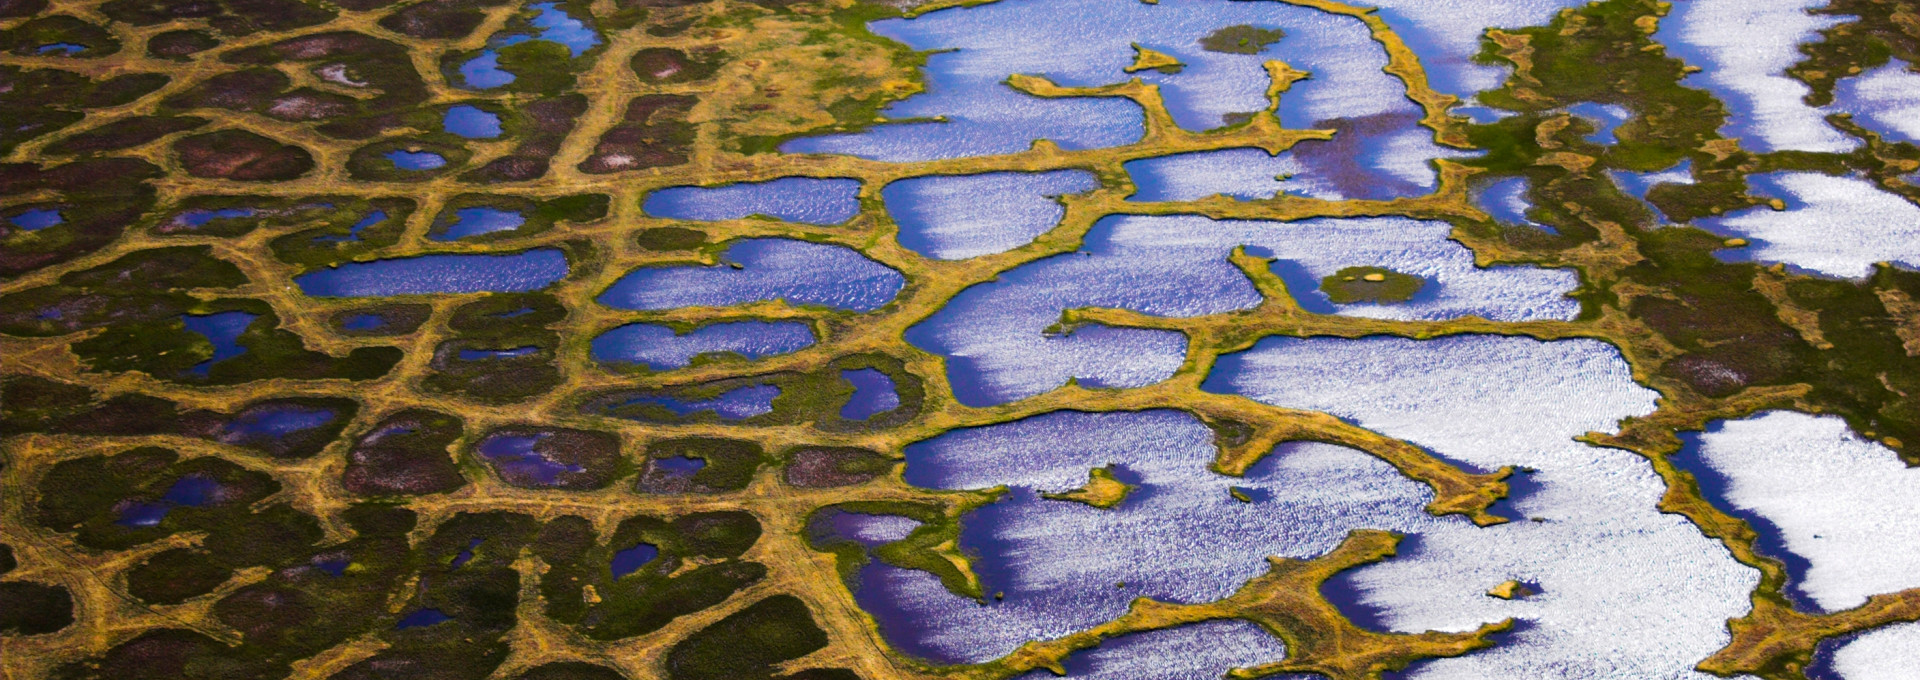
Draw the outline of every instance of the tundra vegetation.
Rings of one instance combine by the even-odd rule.
[[[1585,439],[1642,455],[1668,488],[1659,509],[1683,516],[1763,576],[1727,645],[1698,666],[1717,675],[1799,678],[1822,641],[1920,617],[1920,589],[1880,594],[1856,609],[1811,613],[1787,599],[1787,566],[1755,548],[1757,529],[1705,496],[1691,474],[1668,461],[1686,432],[1772,408],[1838,415],[1859,435],[1920,462],[1920,272],[1884,263],[1860,279],[1825,278],[1728,255],[1748,245],[1688,224],[1769,203],[1745,178],[1785,170],[1858,177],[1916,203],[1920,150],[1834,114],[1829,123],[1861,142],[1851,152],[1750,151],[1720,133],[1727,109],[1654,40],[1668,2],[1605,0],[1561,12],[1543,27],[1486,31],[1477,61],[1510,69],[1503,85],[1477,98],[1505,115],[1481,124],[1456,113],[1388,19],[1333,0],[1281,0],[1366,26],[1436,144],[1479,154],[1431,161],[1439,184],[1424,196],[1334,201],[1284,193],[1261,199],[1130,202],[1129,160],[1242,147],[1278,154],[1348,129],[1283,129],[1277,111],[1305,71],[1268,61],[1267,109],[1205,133],[1175,126],[1158,86],[1121,72],[1106,86],[1071,86],[1020,73],[1006,83],[1026,96],[1119,98],[1141,107],[1146,133],[1127,146],[1070,150],[1044,140],[1019,153],[907,163],[777,151],[789,139],[873,129],[887,105],[927,89],[924,55],[869,30],[872,21],[982,3],[966,0],[571,0],[533,5],[497,0],[212,0],[192,3],[0,1],[0,449],[0,675],[25,678],[868,678],[1010,678],[1063,663],[1106,638],[1222,619],[1250,621],[1285,642],[1286,658],[1232,671],[1236,678],[1300,672],[1356,680],[1499,644],[1511,620],[1455,633],[1384,633],[1350,621],[1319,589],[1339,572],[1394,557],[1399,536],[1363,529],[1315,559],[1273,559],[1267,572],[1215,603],[1135,601],[1123,617],[982,664],[943,667],[893,650],[853,598],[860,567],[871,561],[932,573],[954,594],[988,600],[959,541],[963,519],[1002,491],[932,491],[902,481],[902,449],[942,433],[1060,411],[1185,410],[1217,432],[1217,473],[1240,476],[1285,441],[1327,442],[1373,454],[1434,492],[1427,511],[1497,525],[1512,469],[1478,472],[1323,413],[1285,409],[1200,389],[1216,359],[1267,338],[1496,334],[1609,342],[1660,397],[1657,411]],[[973,408],[954,398],[945,359],[902,338],[956,295],[1024,264],[1075,251],[1098,219],[1127,214],[1291,221],[1323,217],[1398,216],[1446,222],[1479,264],[1577,271],[1581,314],[1565,321],[1395,320],[1310,312],[1257,251],[1230,255],[1264,302],[1225,314],[1172,318],[1104,307],[1067,310],[1054,333],[1095,326],[1171,330],[1185,336],[1185,362],[1171,379],[1131,389],[1069,385],[1012,403]],[[904,178],[1069,169],[1093,174],[1100,188],[1058,197],[1065,216],[1030,244],[963,260],[931,259],[900,246],[879,192]],[[728,249],[752,239],[785,239],[848,249],[905,279],[877,309],[768,300],[655,309],[613,308],[600,296],[636,269],[697,268],[729,276]],[[745,319],[806,323],[817,343],[757,359],[716,351],[666,371],[619,370],[589,357],[593,337],[628,323],[664,324],[680,332]],[[1898,2],[1834,0],[1826,27],[1789,72],[1822,104],[1845,74],[1920,57],[1920,21]],[[767,182],[793,177],[858,181],[858,214],[829,225],[757,215],[702,221],[649,216],[641,207],[655,190]],[[565,259],[557,281],[488,271],[453,293],[418,292],[412,269],[376,274],[405,294],[366,296],[309,291],[295,279],[371,263],[535,252]],[[1393,305],[1420,294],[1420,276],[1363,265],[1320,282],[1332,302]],[[912,533],[874,548],[809,532],[826,510],[913,518]],[[1102,466],[1053,496],[1101,511],[1130,502],[1125,470]],[[1531,224],[1501,224],[1473,201],[1473,186],[1524,176]],[[1206,51],[1248,55],[1290,38],[1281,30],[1240,24],[1204,37]],[[898,401],[884,411],[849,417],[856,371],[884,374]],[[1568,108],[1589,102],[1628,110],[1610,145]],[[1685,164],[1692,178],[1632,195],[1614,177]],[[493,116],[498,130],[468,137],[444,124],[459,105]],[[1178,59],[1141,45],[1132,71],[1181,72]],[[456,236],[478,209],[513,215],[512,226]],[[1495,597],[1528,598],[1526,583],[1489,584]]]

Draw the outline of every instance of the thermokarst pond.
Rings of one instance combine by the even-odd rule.
[[[448,680],[1079,680],[1621,678],[1905,679],[1920,662],[1920,531],[1911,466],[1920,459],[1920,51],[1910,6],[1874,0],[1382,0],[1371,6],[1334,0],[499,0],[0,3],[0,492],[0,677],[37,679],[430,677]]]

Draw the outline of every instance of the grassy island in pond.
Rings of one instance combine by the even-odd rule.
[[[1383,268],[1382,267],[1347,267],[1321,280],[1320,288],[1335,304],[1372,303],[1401,303],[1411,299],[1426,285],[1423,278]]]

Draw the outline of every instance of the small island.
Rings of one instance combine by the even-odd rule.
[[[1276,28],[1270,29],[1247,25],[1236,25],[1219,29],[1200,39],[1201,46],[1208,51],[1220,53],[1252,55],[1256,54],[1285,37],[1285,31]]]
[[[1400,303],[1411,299],[1424,286],[1425,281],[1420,277],[1379,267],[1346,267],[1321,280],[1320,288],[1334,304],[1372,303]]]
[[[1492,597],[1509,600],[1520,599],[1536,594],[1536,590],[1516,580],[1508,580],[1487,591],[1487,595]]]
[[[1123,69],[1127,73],[1135,73],[1146,70],[1152,70],[1165,74],[1173,74],[1181,72],[1186,66],[1177,59],[1171,55],[1136,44],[1131,45],[1137,54],[1133,64]]]
[[[1041,493],[1042,497],[1051,500],[1080,502],[1095,508],[1104,509],[1111,509],[1124,501],[1136,486],[1119,480],[1115,475],[1116,465],[1110,464],[1104,467],[1090,469],[1088,482],[1078,489],[1060,493]]]

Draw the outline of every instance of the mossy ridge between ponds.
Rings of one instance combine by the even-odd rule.
[[[1446,181],[1434,197],[1373,205],[1278,201],[1241,205],[1207,202],[1149,207],[1143,210],[1286,219],[1315,214],[1413,214],[1451,218],[1461,229],[1462,236],[1486,259],[1517,262],[1539,261],[1561,266],[1578,266],[1593,279],[1595,307],[1614,307],[1576,324],[1507,325],[1486,323],[1432,324],[1370,323],[1349,319],[1292,317],[1237,327],[1229,323],[1210,330],[1195,325],[1188,334],[1196,346],[1222,341],[1238,342],[1261,333],[1284,332],[1349,336],[1380,331],[1428,338],[1437,333],[1486,332],[1529,334],[1538,337],[1603,337],[1617,344],[1643,373],[1670,353],[1662,338],[1618,311],[1641,296],[1615,291],[1608,285],[1621,279],[1592,273],[1613,274],[1638,262],[1632,239],[1643,238],[1634,228],[1655,216],[1622,195],[1607,182],[1586,175],[1608,163],[1638,168],[1673,154],[1656,149],[1621,154],[1603,150],[1585,174],[1575,168],[1591,150],[1577,143],[1583,122],[1567,121],[1543,143],[1537,132],[1558,118],[1533,110],[1489,133],[1474,129],[1487,144],[1514,150],[1494,155],[1514,165],[1484,165],[1484,172],[1496,175],[1518,169],[1535,177],[1535,205],[1562,205],[1569,199],[1585,208],[1547,216],[1567,239],[1556,248],[1541,248],[1519,232],[1517,245],[1484,236],[1488,225],[1464,199],[1465,173],[1442,165]],[[1261,116],[1221,136],[1184,134],[1163,124],[1156,91],[1138,87],[1107,88],[1103,94],[1133,98],[1147,108],[1150,142],[1130,148],[1066,153],[1045,145],[1025,153],[986,159],[969,159],[892,167],[848,159],[821,158],[743,157],[709,149],[698,149],[696,163],[705,176],[724,181],[754,181],[795,174],[863,177],[875,188],[889,178],[1002,170],[1034,170],[1074,167],[1091,168],[1117,186],[1118,162],[1124,159],[1231,146],[1260,146],[1272,151],[1313,135],[1306,133],[1280,134]],[[850,333],[803,355],[755,364],[748,372],[818,368],[828,358],[850,350],[881,351],[900,348],[897,319],[929,313],[953,291],[1029,260],[1072,249],[1080,231],[1100,214],[1124,211],[1105,193],[1073,201],[1068,223],[1037,245],[1005,256],[948,265],[927,264],[897,250],[886,238],[889,226],[884,219],[849,230],[878,232],[829,235],[830,240],[848,243],[908,272],[925,291],[876,319],[849,319],[855,323],[880,326],[869,333]],[[1669,216],[1714,214],[1751,204],[1739,179],[1751,167],[1794,167],[1798,164],[1819,164],[1822,168],[1863,167],[1880,174],[1895,163],[1880,155],[1860,154],[1844,158],[1813,158],[1782,155],[1751,157],[1730,146],[1707,139],[1698,149],[1681,153],[1696,160],[1697,189],[1661,188],[1650,198]],[[783,424],[754,439],[792,444],[811,442],[865,444],[901,442],[919,433],[929,433],[986,420],[1014,418],[1046,408],[1099,405],[1145,407],[1167,404],[1181,396],[1180,389],[1154,389],[1134,394],[1071,388],[1021,405],[984,414],[971,413],[931,396],[929,413],[891,433],[824,433]],[[1860,371],[1869,371],[1890,357],[1885,337],[1869,334],[1854,342],[1861,329],[1848,329],[1845,315],[1871,309],[1869,297],[1819,283],[1788,283],[1790,298],[1816,309],[1826,303],[1832,307],[1830,339],[1847,335],[1849,342],[1833,342]],[[607,264],[633,262],[632,251],[609,242],[589,256],[571,279],[552,290],[572,311],[560,330],[572,339],[575,325],[606,317],[588,301],[595,278],[623,273]],[[619,174],[604,180],[593,178],[577,186],[579,191],[604,190],[614,196],[613,211],[627,222],[569,230],[582,237],[606,234],[630,224],[661,224],[635,215],[636,198],[650,188],[686,182],[684,173],[674,168],[653,179]],[[343,385],[314,385],[313,390],[368,400],[367,418],[392,411],[391,406],[438,402],[394,378],[366,388]],[[281,279],[261,279],[260,273],[283,273],[282,267],[241,259],[237,260],[256,280],[237,294],[265,296],[307,342],[325,342],[329,348],[340,348],[311,319],[303,319],[289,298],[274,298],[263,291]],[[1694,398],[1670,384],[1662,390],[1682,397],[1678,412],[1699,414],[1716,404],[1780,403],[1753,401],[1755,394],[1789,402],[1796,397],[1768,388],[1750,388],[1725,399]],[[217,245],[220,258],[260,252],[270,229],[231,238],[193,236],[186,242]],[[339,190],[338,175],[323,172],[262,191],[262,195],[318,195]],[[149,392],[171,394],[176,389],[163,384],[97,376],[77,376],[90,385],[110,387],[121,397]],[[496,420],[515,413],[556,413],[554,400],[541,399],[530,405],[509,408],[461,405],[461,414]],[[944,391],[940,362],[909,349],[901,362],[930,383],[932,394]],[[448,178],[428,180],[404,191],[425,197],[424,209],[452,193],[469,189]],[[90,266],[160,241],[137,234],[121,240],[104,253],[74,266]],[[719,242],[737,236],[783,233],[780,225],[717,225],[712,228]],[[409,354],[416,357],[450,335],[436,320],[409,343]],[[1428,107],[1430,122],[1436,109],[1444,111],[1444,98],[1424,88],[1424,81],[1407,80],[1415,100]],[[740,372],[739,367],[714,364],[689,373],[689,380],[709,381]],[[1274,414],[1253,409],[1231,416],[1268,427],[1249,441],[1272,435]],[[1819,620],[1796,629],[1797,640],[1813,639],[1834,629]],[[461,296],[458,300],[436,301],[436,315],[443,319],[457,306],[478,298]],[[268,386],[231,388],[221,393],[228,395],[257,391],[264,395],[289,385],[283,381]],[[418,243],[396,241],[378,254],[395,255],[419,251]],[[546,190],[536,185],[500,189],[530,198],[545,198]],[[1402,47],[1388,50],[1403,78],[1411,55]],[[1901,289],[1897,272],[1874,284],[1872,292]],[[313,150],[337,162],[345,151],[332,142]],[[1737,286],[1742,273],[1749,281],[1761,274],[1749,270],[1723,276],[1725,286]],[[43,348],[52,343],[6,339],[4,347]],[[365,303],[314,303],[313,309],[334,311]],[[1460,129],[1457,120],[1435,123],[1437,135]],[[674,45],[699,46],[705,38],[687,37],[666,41]],[[829,611],[814,612],[834,627],[848,625]],[[1704,239],[1698,244],[1681,243],[1674,252],[1686,255],[1705,245]],[[1842,381],[1829,399],[1853,398]],[[192,180],[167,185],[169,196],[193,185]],[[1614,0],[1605,11],[1630,13],[1620,7],[1641,6]],[[437,500],[415,501],[421,508],[454,507]],[[1713,525],[1705,512],[1689,512],[1698,524]],[[864,18],[835,17],[864,31]],[[845,495],[875,494],[874,487],[855,487]],[[1053,91],[1064,97],[1087,92],[1061,87]],[[695,425],[675,431],[727,431]],[[1561,165],[1535,166],[1526,161],[1550,159]],[[243,114],[211,111],[210,116],[225,119]],[[5,363],[10,372],[22,369],[19,358]],[[29,285],[51,284],[49,276],[39,275]],[[1829,317],[1814,311],[1822,328],[1829,328]],[[570,363],[563,367],[570,379],[580,376]],[[779,12],[785,20],[808,21],[799,15]],[[26,285],[5,285],[7,293],[19,293]],[[556,171],[555,180],[571,176],[564,166]],[[565,236],[552,234],[535,239],[547,243]],[[452,93],[433,92],[435,97],[454,102]],[[726,21],[715,19],[707,28],[726,28]],[[1324,8],[1355,10],[1327,3],[1313,3]],[[1556,51],[1541,44],[1531,54]],[[373,21],[374,15],[352,17],[351,21]],[[1619,22],[1601,21],[1593,25],[1620,27]],[[789,541],[790,537],[771,536],[764,540]],[[696,313],[674,318],[695,321]],[[491,501],[483,497],[471,502],[483,505]],[[584,125],[575,136],[591,134]],[[718,501],[752,506],[749,501]],[[314,140],[302,137],[297,143],[308,145]],[[1903,153],[1891,145],[1895,160]],[[1867,625],[1858,619],[1846,626]],[[194,305],[203,301],[193,292]],[[1429,475],[1423,481],[1442,478]]]

